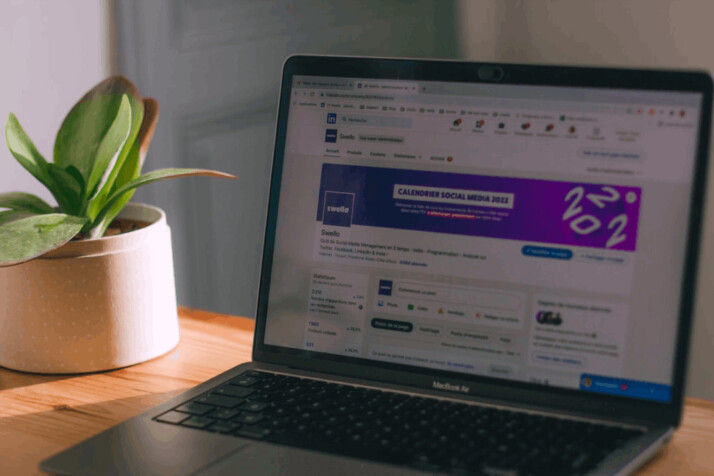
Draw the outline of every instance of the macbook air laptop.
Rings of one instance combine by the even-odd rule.
[[[415,60],[293,56],[286,61],[283,72],[252,361],[224,373],[170,401],[44,461],[40,468],[57,474],[389,474],[430,473],[513,475],[540,474],[626,474],[635,470],[667,443],[680,422],[702,216],[713,86],[708,73],[606,69]]]

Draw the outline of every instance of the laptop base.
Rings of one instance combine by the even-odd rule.
[[[145,474],[149,475],[234,474],[237,468],[246,474],[323,474],[360,475],[376,472],[380,474],[416,474],[433,473],[515,475],[522,473],[491,467],[456,470],[424,466],[423,470],[413,466],[406,467],[360,459],[204,431],[155,420],[169,414],[189,401],[248,372],[267,371],[304,378],[309,377],[329,382],[356,385],[384,390],[384,386],[373,382],[338,379],[331,375],[302,372],[278,366],[248,363],[239,366],[143,414],[110,429],[84,442],[41,463],[41,469],[56,474]],[[615,451],[588,474],[627,474],[648,460],[670,437],[672,429],[660,428],[648,431]],[[436,397],[457,403],[469,401],[434,392],[416,393],[410,389],[391,386],[394,391],[407,392],[413,396]],[[499,408],[518,411],[517,407]],[[528,413],[538,409],[528,408]],[[487,408],[496,408],[488,403]]]

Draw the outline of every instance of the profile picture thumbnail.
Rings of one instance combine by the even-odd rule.
[[[540,324],[545,325],[549,325],[560,326],[563,321],[560,312],[548,311],[539,311],[536,316],[536,321]]]

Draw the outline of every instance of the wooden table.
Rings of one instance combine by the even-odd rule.
[[[119,370],[93,374],[53,376],[26,374],[0,368],[0,475],[40,474],[38,462],[113,425],[138,414],[240,363],[251,358],[253,320],[182,308],[180,312],[181,342],[177,348],[165,355],[148,362]],[[714,402],[688,398],[682,427],[677,431],[671,444],[643,469],[642,474],[714,474]]]

